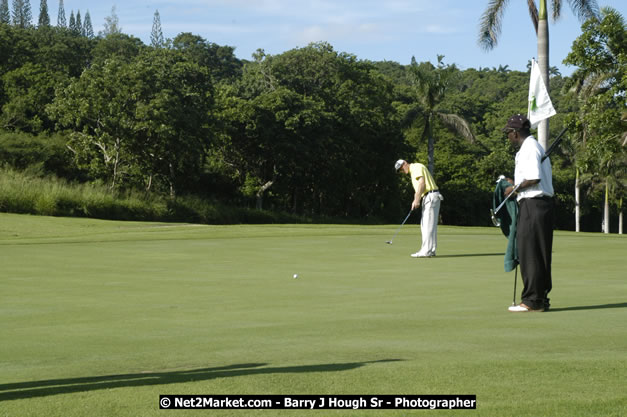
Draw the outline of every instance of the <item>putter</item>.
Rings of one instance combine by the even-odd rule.
[[[408,219],[410,216],[412,212],[411,208],[409,212],[401,224],[396,231],[391,240],[384,242],[391,245],[392,244],[394,239],[402,227]]]
[[[515,273],[514,286],[513,301],[512,306],[518,305],[516,303],[516,291],[517,279],[518,265],[516,265]]]

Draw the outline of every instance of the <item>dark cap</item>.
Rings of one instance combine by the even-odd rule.
[[[505,126],[502,130],[506,132],[513,129],[515,130],[524,129],[530,129],[530,122],[524,115],[518,114],[509,118]]]

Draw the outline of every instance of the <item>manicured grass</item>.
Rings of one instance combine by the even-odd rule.
[[[503,256],[507,242],[498,229],[440,227],[438,258],[414,259],[408,255],[418,249],[419,227],[409,221],[391,245],[386,245],[398,225],[377,226],[295,225],[217,226],[107,221],[0,214],[0,416],[278,416],[397,416],[424,415],[523,416],[627,416],[627,282],[625,278],[625,236],[556,232],[554,250],[554,287],[551,313],[513,314],[506,311],[512,300],[514,273],[503,273]],[[159,394],[477,394],[476,411],[353,410],[272,410],[170,411],[158,409]]]

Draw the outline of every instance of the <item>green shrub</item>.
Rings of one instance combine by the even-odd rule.
[[[61,135],[57,134],[49,136],[45,135],[34,136],[29,134],[17,132],[0,132],[0,162],[20,171],[28,171],[34,174],[47,175],[51,174],[62,178],[75,179],[80,177],[80,173],[72,162],[72,154],[66,146],[67,139]]]
[[[114,193],[105,185],[83,183],[79,184],[52,176],[43,177],[31,169],[20,171],[5,165],[0,171],[0,211],[7,212],[53,216],[85,217],[114,220],[159,221],[212,224],[265,223],[302,223],[307,220],[297,216],[247,208],[227,206],[218,202],[194,196],[183,196],[172,199],[164,196],[148,194],[136,191],[119,194]]]

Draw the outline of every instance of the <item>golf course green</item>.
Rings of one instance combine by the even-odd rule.
[[[437,258],[417,259],[408,256],[419,248],[420,226],[409,220],[390,245],[386,244],[399,225],[373,226],[329,225],[248,225],[214,226],[187,224],[127,222],[0,214],[0,416],[58,416],[396,416],[627,416],[627,240],[624,236],[556,231],[554,244],[552,310],[544,313],[508,313],[513,297],[514,272],[505,273],[503,262],[507,241],[498,228],[439,226]],[[216,395],[476,395],[476,410],[160,410],[160,394]],[[517,301],[523,286],[518,273]]]

